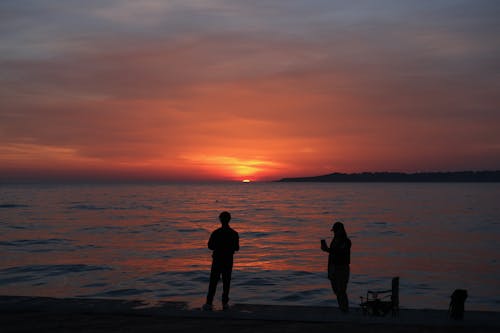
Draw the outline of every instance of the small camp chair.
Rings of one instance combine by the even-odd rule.
[[[377,316],[384,316],[391,311],[393,316],[399,316],[399,277],[394,277],[392,280],[392,288],[388,290],[367,291],[366,297],[361,297],[361,301],[360,305],[362,309],[363,314],[366,315],[367,314]]]

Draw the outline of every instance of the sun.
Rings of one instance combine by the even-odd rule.
[[[252,181],[248,179],[245,179],[241,181],[244,183],[249,183]]]

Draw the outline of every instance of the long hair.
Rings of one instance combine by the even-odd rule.
[[[348,237],[343,224],[342,222],[335,222],[333,226],[334,236],[334,238],[340,240],[344,240],[348,238]]]

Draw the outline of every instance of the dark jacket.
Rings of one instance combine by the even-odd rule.
[[[219,228],[212,232],[208,242],[208,248],[213,251],[212,257],[217,260],[232,260],[234,252],[239,250],[239,236],[237,232],[228,226],[224,226]]]
[[[331,243],[328,249],[329,255],[328,263],[329,273],[333,266],[345,266],[350,264],[350,252],[352,243],[349,238],[340,239],[334,238]]]

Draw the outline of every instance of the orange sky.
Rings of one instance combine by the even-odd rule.
[[[0,181],[48,179],[197,180],[272,180],[284,177],[326,174],[332,172],[477,170],[500,169],[500,79],[498,73],[500,54],[498,14],[500,6],[486,1],[420,3],[385,0],[378,2],[326,2],[322,1],[270,2],[266,6],[242,1],[192,1],[163,3],[156,1],[112,2],[90,1],[80,8],[80,3],[52,6],[52,1],[0,4],[0,11],[9,15],[1,22],[0,74]]]

